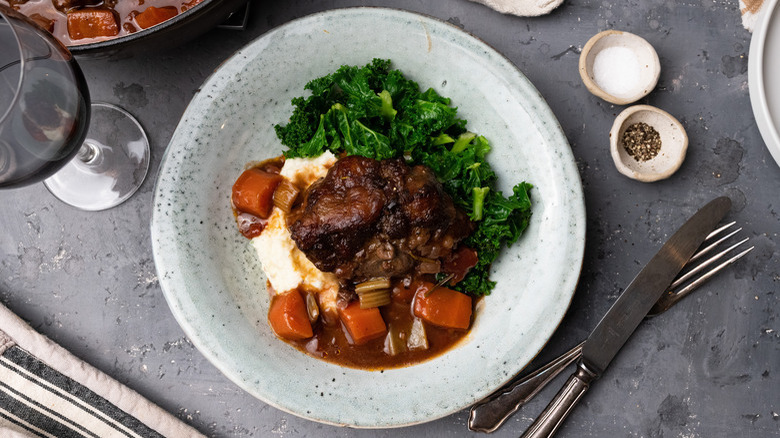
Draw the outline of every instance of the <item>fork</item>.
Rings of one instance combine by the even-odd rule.
[[[520,379],[510,383],[471,407],[468,428],[473,431],[491,433],[500,427],[506,420],[534,397],[545,386],[567,367],[578,359],[581,353],[583,341],[559,357]],[[718,228],[708,235],[704,243],[688,262],[681,273],[670,286],[666,293],[658,300],[646,317],[653,317],[666,311],[710,278],[754,249],[753,245],[734,254],[750,238],[746,237],[721,250],[707,259],[698,263],[700,259],[714,251],[722,244],[740,232],[743,228],[731,229],[737,222],[731,222]]]

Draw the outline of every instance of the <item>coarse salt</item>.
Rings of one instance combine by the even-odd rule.
[[[638,82],[641,75],[641,66],[638,58],[634,52],[629,48],[618,46],[612,46],[599,51],[596,55],[593,64],[593,79],[602,90],[607,93],[619,98],[627,98],[631,97],[640,91],[641,84]]]

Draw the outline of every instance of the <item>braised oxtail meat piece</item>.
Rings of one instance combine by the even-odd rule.
[[[456,207],[430,169],[423,166],[409,167],[403,160],[397,159],[379,161],[359,156],[350,156],[340,160],[330,169],[325,177],[310,186],[304,193],[303,202],[291,211],[288,223],[292,238],[302,252],[321,270],[335,273],[339,278],[357,281],[378,277],[402,277],[417,274],[435,274],[441,270],[441,261],[448,256],[460,241],[471,233],[473,225],[466,215]]]
[[[326,177],[314,183],[304,194],[304,201],[300,208],[291,210],[289,222],[292,237],[296,244],[321,271],[335,271],[339,266],[352,259],[354,255],[371,235],[381,214],[386,201],[382,187],[383,183],[379,177],[379,162],[361,157],[348,157],[337,162],[329,171]]]

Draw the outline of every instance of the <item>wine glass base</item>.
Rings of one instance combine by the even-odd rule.
[[[133,195],[143,182],[148,170],[150,159],[150,149],[147,137],[142,127],[134,117],[119,107],[104,103],[93,103],[91,107],[90,126],[83,146],[78,155],[55,174],[44,181],[44,185],[56,197],[66,203],[82,210],[97,211],[108,209],[120,204]]]

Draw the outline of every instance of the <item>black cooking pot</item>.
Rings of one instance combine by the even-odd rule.
[[[139,55],[153,51],[166,50],[177,46],[206,32],[227,19],[229,15],[241,7],[245,6],[248,0],[203,0],[201,3],[184,12],[179,14],[164,22],[149,28],[127,35],[105,41],[81,45],[69,46],[70,52],[79,57],[102,58],[121,58]]]

